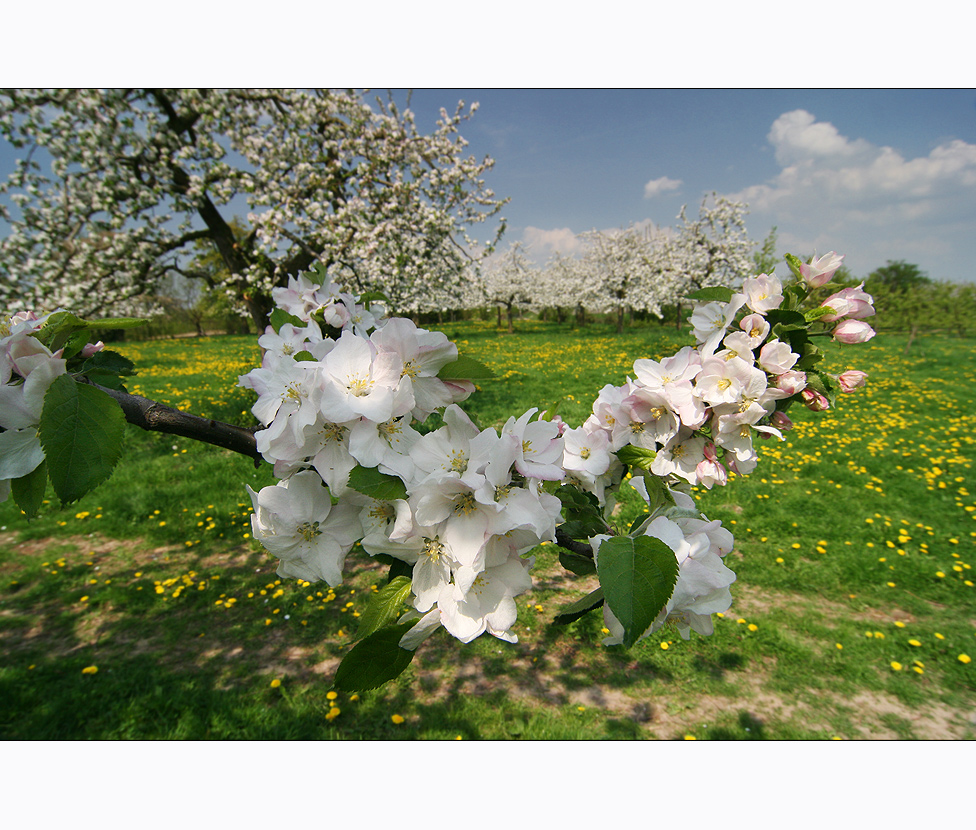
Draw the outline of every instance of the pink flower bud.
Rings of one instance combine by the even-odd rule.
[[[845,317],[853,319],[861,319],[874,315],[873,298],[863,290],[863,282],[859,286],[846,288],[828,298],[820,306],[832,308],[832,313],[824,315],[821,319],[826,322],[832,322]]]
[[[867,324],[855,319],[845,319],[837,325],[832,334],[834,339],[842,343],[851,344],[866,342],[875,336],[876,332]]]
[[[554,415],[551,420],[551,423],[557,427],[559,436],[563,435],[569,427],[562,419],[560,415]]]
[[[828,283],[842,263],[844,256],[831,251],[819,258],[813,258],[809,264],[800,264],[801,275],[808,285],[812,288],[820,287]]]
[[[717,456],[715,444],[709,441],[704,444],[703,453],[706,459],[710,462],[717,462]]]
[[[696,467],[695,473],[697,478],[698,484],[710,489],[715,485],[724,486],[727,482],[727,470],[719,463],[707,459],[700,462]]]
[[[856,370],[849,370],[838,376],[837,379],[843,393],[850,393],[857,389],[865,386],[868,375],[864,372]]]
[[[794,425],[791,419],[787,416],[785,412],[777,411],[773,413],[770,419],[770,423],[774,426],[783,431],[787,431],[793,428]]]
[[[104,344],[101,340],[93,344],[91,343],[85,345],[82,349],[81,356],[86,359],[91,357],[98,352],[104,349]]]
[[[828,400],[822,395],[814,390],[807,388],[801,393],[801,397],[804,403],[813,412],[824,411],[830,408]]]
[[[776,387],[788,393],[788,395],[793,395],[803,390],[807,384],[807,378],[805,372],[791,370],[776,376]]]

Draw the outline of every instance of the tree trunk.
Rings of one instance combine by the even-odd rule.
[[[618,307],[617,322],[616,330],[617,334],[623,334],[624,312],[624,308],[622,305]]]
[[[270,298],[256,293],[247,293],[244,298],[247,309],[256,326],[256,330],[259,335],[263,334],[269,323],[269,316],[274,307]]]
[[[497,328],[501,330],[502,324],[502,308],[500,303],[497,307]]]
[[[514,333],[513,320],[513,314],[512,303],[507,303],[507,311],[508,333],[512,334]]]
[[[904,354],[906,357],[909,353],[910,348],[917,334],[918,330],[918,324],[913,324],[910,331],[909,337],[904,350]]]

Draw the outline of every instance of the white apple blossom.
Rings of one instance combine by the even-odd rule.
[[[258,492],[248,489],[254,510],[251,520],[253,536],[270,552],[281,560],[277,571],[279,575],[314,582],[324,580],[332,587],[342,583],[342,565],[347,554],[357,540],[362,537],[362,528],[357,511],[353,504],[343,503],[333,506],[329,493],[318,474],[312,471],[303,471]]]

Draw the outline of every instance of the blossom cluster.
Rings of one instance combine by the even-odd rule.
[[[371,555],[395,557],[411,572],[410,619],[418,621],[399,643],[411,649],[440,626],[465,643],[485,632],[514,642],[515,597],[531,587],[528,552],[543,541],[554,541],[563,517],[555,489],[561,485],[591,493],[608,516],[628,464],[634,468],[632,483],[649,503],[650,516],[634,534],[654,536],[674,552],[680,570],[671,598],[644,635],[671,621],[686,638],[691,630],[711,633],[710,614],[729,609],[733,574],[721,560],[732,549],[732,534],[700,514],[682,488],[726,484],[730,473],[747,474],[757,465],[753,436],[779,436],[792,425],[785,408],[796,401],[817,412],[830,407],[828,382],[845,393],[864,384],[866,374],[854,371],[835,377],[803,370],[806,333],[812,322],[841,342],[862,342],[874,334],[862,319],[873,314],[872,300],[860,287],[838,291],[807,317],[783,306],[798,304],[773,274],[750,277],[728,299],[698,305],[691,318],[698,344],[661,360],[637,359],[632,379],[602,388],[586,421],[576,429],[533,409],[495,429],[480,429],[458,406],[474,389],[472,382],[452,377],[450,367],[459,354],[444,334],[419,329],[411,320],[386,317],[381,305],[362,306],[355,297],[300,276],[274,292],[275,303],[292,321],[269,328],[259,341],[264,350],[263,365],[240,379],[259,396],[252,411],[265,427],[256,435],[258,449],[281,481],[252,494],[254,536],[281,560],[280,575],[339,584],[346,556],[357,542]],[[827,283],[843,258],[831,252],[800,271],[802,296]],[[604,613],[611,643],[621,641],[621,625],[608,606]],[[437,411],[444,425],[423,434],[418,426]],[[597,564],[603,534],[588,538]],[[372,469],[380,478],[362,477]]]
[[[796,368],[802,357],[775,335],[766,314],[784,304],[783,285],[775,275],[760,275],[743,280],[742,289],[725,302],[711,301],[697,307],[690,318],[698,344],[661,360],[639,359],[634,362],[634,377],[621,386],[606,385],[600,392],[591,414],[581,427],[565,432],[567,474],[603,501],[606,488],[619,478],[620,466],[615,454],[628,444],[652,452],[649,470],[654,475],[708,488],[727,483],[729,473],[748,474],[757,466],[754,435],[783,437],[781,432],[793,426],[782,403],[799,398],[807,407],[818,412],[830,407],[825,394],[809,386],[807,373]],[[823,302],[819,320],[837,323],[832,334],[841,343],[863,342],[875,334],[861,319],[874,313],[870,298],[861,286],[840,291]],[[825,284],[843,259],[832,253],[819,259],[804,278],[811,288]],[[865,383],[866,373],[851,370],[836,378],[841,391],[849,392]]]
[[[438,373],[458,357],[457,348],[441,333],[422,330],[406,318],[387,319],[328,286],[318,286],[301,277],[275,292],[276,304],[305,325],[285,324],[262,335],[263,365],[240,380],[259,395],[252,412],[267,426],[256,435],[258,449],[282,481],[252,494],[254,536],[282,561],[279,574],[338,585],[345,557],[358,540],[368,553],[390,555],[411,566],[414,610],[426,617],[410,634],[414,638],[441,625],[465,643],[485,632],[513,641],[514,597],[530,587],[529,562],[520,555],[545,540],[554,540],[560,501],[539,486],[543,481],[563,478],[558,425],[533,419],[536,409],[508,422],[501,431],[479,429],[457,405],[475,389],[470,381],[439,378]],[[399,498],[374,498],[350,487],[350,474],[357,468],[374,469],[403,483]],[[436,410],[443,410],[443,427],[423,435],[413,427]],[[317,319],[340,331],[337,338],[324,336]]]

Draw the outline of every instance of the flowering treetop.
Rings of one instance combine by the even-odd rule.
[[[76,89],[72,90],[5,90],[0,96],[0,135],[29,152],[0,190],[14,205],[0,201],[0,215],[11,231],[0,244],[0,300],[8,308],[38,311],[63,308],[83,316],[143,312],[161,278],[169,271],[214,279],[189,267],[186,252],[203,240],[212,243],[226,268],[223,287],[245,303],[260,332],[271,309],[270,291],[322,261],[361,293],[380,289],[398,309],[416,308],[434,280],[442,287],[457,283],[468,256],[489,251],[503,229],[477,244],[468,231],[498,213],[502,205],[482,179],[494,162],[469,157],[457,129],[476,109],[443,112],[434,133],[418,133],[412,112],[382,101],[375,110],[354,92],[325,90]],[[246,211],[247,234],[234,234],[230,211]]]
[[[632,645],[667,623],[685,637],[712,632],[711,614],[729,609],[734,574],[723,561],[734,545],[730,531],[701,514],[687,490],[726,484],[730,472],[747,475],[758,464],[754,436],[779,437],[792,426],[787,410],[796,403],[820,412],[866,381],[863,372],[828,373],[817,336],[852,344],[871,338],[872,299],[858,287],[837,291],[815,308],[805,304],[812,290],[828,283],[841,258],[831,254],[807,265],[787,256],[794,279],[785,285],[773,275],[749,276],[738,291],[714,286],[697,293],[692,321],[696,342],[663,359],[638,358],[626,382],[602,388],[587,419],[576,428],[537,408],[513,415],[498,429],[480,427],[460,406],[489,372],[438,332],[424,331],[407,319],[387,316],[384,306],[339,290],[322,270],[273,289],[276,308],[260,341],[263,363],[239,380],[258,396],[252,411],[262,425],[253,433],[176,413],[170,422],[153,420],[156,404],[125,393],[121,382],[132,366],[90,340],[90,323],[62,311],[43,318],[18,313],[5,325],[0,342],[0,495],[11,494],[29,517],[38,511],[48,478],[63,503],[74,501],[109,475],[117,459],[123,421],[189,435],[262,458],[273,465],[277,483],[251,493],[253,536],[279,560],[280,576],[339,585],[348,557],[358,541],[366,554],[389,565],[389,582],[375,596],[360,625],[359,640],[336,672],[335,685],[347,689],[370,689],[400,675],[424,640],[441,630],[466,643],[484,634],[515,642],[516,596],[531,588],[532,549],[544,541],[559,544],[561,564],[574,575],[597,575],[599,588],[562,610],[555,621],[565,623],[602,608],[608,644]],[[633,487],[648,506],[646,514],[629,528],[613,526],[612,509],[621,486]],[[424,424],[436,412],[439,425]]]

